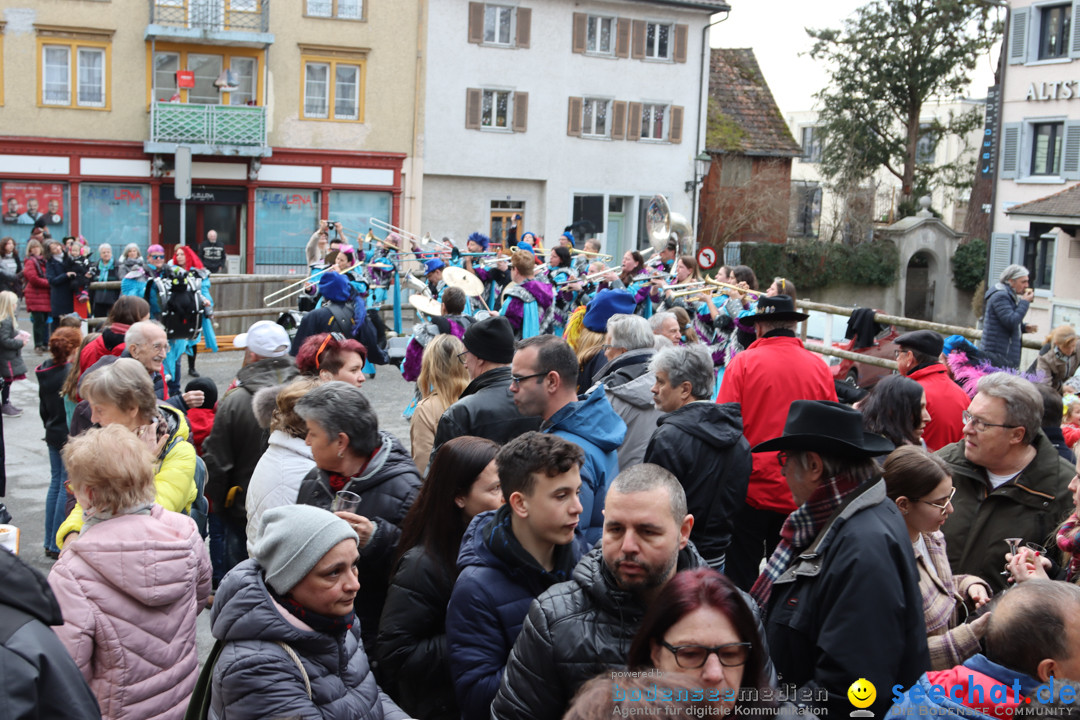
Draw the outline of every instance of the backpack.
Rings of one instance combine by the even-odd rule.
[[[161,321],[165,328],[168,340],[181,339],[192,339],[197,335],[201,327],[202,308],[197,281],[186,272],[178,268],[162,274],[153,281],[153,287],[157,290],[161,312]]]

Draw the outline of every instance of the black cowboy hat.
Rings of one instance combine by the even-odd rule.
[[[808,318],[809,314],[796,311],[794,302],[790,296],[784,295],[778,295],[770,297],[762,295],[758,301],[756,314],[740,318],[741,321],[751,323],[762,320],[775,321],[802,321]]]
[[[862,414],[851,407],[830,401],[795,400],[791,405],[782,436],[760,443],[752,448],[752,452],[787,451],[808,451],[845,456],[870,457],[888,453],[895,449],[894,444],[883,436],[863,431]]]

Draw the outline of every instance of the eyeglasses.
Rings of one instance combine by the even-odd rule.
[[[1013,429],[1021,426],[1009,424],[999,424],[989,423],[981,419],[974,416],[966,410],[962,412],[962,419],[965,426],[971,424],[974,430],[980,433],[991,427],[997,427]]]
[[[894,350],[894,359],[898,359],[900,355],[906,352],[909,352],[909,350],[905,348],[899,348]]]
[[[510,382],[510,386],[519,385],[523,382],[530,379],[546,376],[548,372],[540,372],[524,376],[519,376],[511,375]]]
[[[933,503],[925,500],[921,501],[939,510],[942,516],[946,515],[948,507],[956,493],[957,489],[955,486],[951,492],[947,500],[942,504]]]
[[[316,365],[316,369],[321,370],[321,357],[332,338],[338,345],[343,345],[346,341],[346,337],[342,334],[338,332],[332,332],[327,334],[326,338],[321,343],[317,351],[315,359]]]
[[[715,653],[722,666],[727,667],[736,667],[744,665],[747,661],[749,653],[752,648],[752,643],[732,643],[715,646],[691,645],[674,646],[664,641],[660,641],[661,645],[674,654],[677,665],[683,669],[697,669],[703,667],[709,656]]]
[[[469,350],[465,350],[457,354],[456,356],[459,362],[463,365],[467,365],[467,357],[465,357],[469,354]]]

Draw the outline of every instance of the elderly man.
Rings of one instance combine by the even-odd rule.
[[[735,403],[717,404],[710,402],[714,386],[714,371],[711,355],[702,344],[661,349],[649,365],[655,378],[652,393],[656,407],[663,414],[645,450],[644,462],[659,465],[674,474],[684,489],[689,511],[697,520],[689,536],[710,566],[723,573],[727,549],[731,541],[732,517],[745,498],[752,465],[750,447],[742,432],[743,425],[739,405]]]
[[[932,418],[925,426],[922,438],[931,452],[963,438],[963,422],[962,415],[969,402],[969,397],[952,379],[940,358],[944,344],[943,338],[936,331],[918,330],[900,335],[894,342],[900,347],[895,353],[899,373],[919,383],[925,394],[927,411]]]
[[[682,340],[682,334],[678,319],[674,313],[668,310],[655,313],[648,321],[652,331],[655,335],[664,337],[671,341],[674,345],[679,345]]]
[[[649,369],[649,363],[655,354],[653,333],[646,318],[631,314],[614,314],[607,322],[605,344],[603,352],[607,362],[595,376],[596,384],[587,392],[591,394],[602,384],[612,407],[626,425],[627,429],[623,443],[617,450],[619,471],[641,462],[648,442],[662,413],[654,407],[651,389],[656,379]]]
[[[984,298],[983,336],[979,348],[999,367],[1019,368],[1022,348],[1022,334],[1037,332],[1037,326],[1025,324],[1023,320],[1034,297],[1034,291],[1029,286],[1029,270],[1021,265],[1013,264],[1006,267],[1001,274],[998,282],[986,291]]]
[[[905,523],[895,503],[889,500],[873,458],[893,450],[893,444],[882,436],[864,432],[861,413],[840,403],[802,400],[793,402],[782,435],[753,447],[754,452],[780,452],[783,473],[798,508],[787,518],[780,532],[780,542],[751,592],[765,612],[767,639],[776,668],[785,681],[805,690],[825,690],[828,698],[820,706],[833,718],[849,712],[848,691],[855,679],[865,678],[879,690],[871,709],[879,718],[890,705],[885,688],[911,685],[929,665],[926,630],[914,554]]]
[[[613,410],[601,386],[583,400],[578,401],[576,391],[578,365],[576,355],[566,342],[552,335],[540,335],[519,342],[511,365],[510,388],[514,403],[523,417],[541,416],[540,431],[557,435],[579,446],[585,453],[585,460],[580,472],[582,484],[580,492],[583,509],[578,527],[579,534],[591,545],[600,537],[603,509],[608,486],[618,473],[618,459],[615,451],[623,442],[626,432],[626,424]]]
[[[579,687],[602,671],[625,667],[629,645],[651,603],[677,571],[700,567],[705,564],[689,539],[695,518],[687,513],[686,497],[677,479],[663,468],[643,463],[618,474],[607,495],[602,542],[580,561],[570,581],[551,586],[531,605],[524,625],[514,645],[492,711],[492,720],[559,720]],[[744,593],[743,597],[756,615],[756,605]]]
[[[218,232],[212,229],[207,232],[206,241],[201,244],[198,250],[198,254],[207,270],[212,273],[219,273],[225,268],[226,256],[224,245],[218,242]]]
[[[955,492],[952,502],[955,510],[943,527],[949,561],[954,572],[978,575],[996,591],[1007,587],[1002,572],[1007,538],[1014,537],[1045,545],[1062,519],[1073,509],[1074,503],[1068,485],[1074,474],[1072,466],[1058,455],[1057,450],[1040,429],[1043,411],[1042,399],[1032,382],[1006,373],[994,373],[979,379],[976,394],[964,415],[964,439],[941,449],[938,454],[951,468]],[[1057,557],[1056,548],[1050,554]]]
[[[781,434],[791,403],[796,400],[837,400],[835,385],[826,365],[820,357],[806,350],[794,333],[797,323],[808,318],[807,314],[796,311],[793,300],[787,295],[760,298],[756,314],[742,320],[754,323],[757,339],[748,348],[734,357],[725,370],[718,398],[718,403],[739,403],[742,410],[744,433],[751,446]],[[726,563],[726,574],[743,589],[748,589],[758,575],[760,560],[773,552],[786,517],[797,507],[784,480],[781,464],[776,453],[759,453],[754,456],[747,497],[734,518],[734,529]]]
[[[1023,714],[1016,711],[1025,706],[1035,709],[1050,702],[1045,690],[1038,692],[1039,687],[1047,683],[1056,690],[1061,687],[1056,681],[1080,681],[1080,589],[1075,584],[1042,580],[1025,582],[1004,595],[993,611],[985,639],[985,653],[974,655],[962,664],[947,670],[923,674],[916,685],[901,694],[899,686],[891,688],[896,702],[887,718],[936,717],[962,717],[983,720],[998,719]],[[1067,712],[1053,717],[1068,717]],[[1075,711],[1075,693],[1071,709]]]

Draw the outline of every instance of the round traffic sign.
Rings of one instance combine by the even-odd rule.
[[[697,254],[697,264],[703,269],[707,270],[713,268],[717,261],[716,251],[710,247],[702,247]]]

